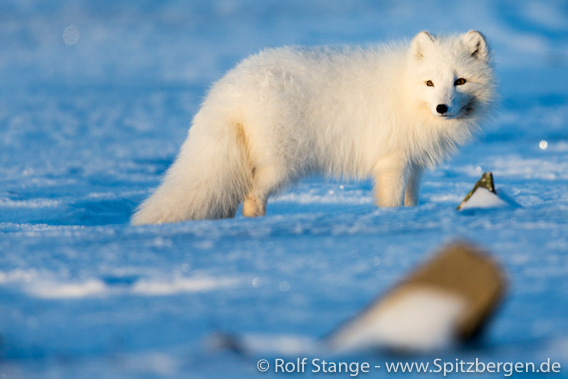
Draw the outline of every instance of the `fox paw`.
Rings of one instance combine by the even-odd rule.
[[[251,196],[247,196],[243,204],[242,212],[245,217],[255,217],[264,216],[266,212],[264,204],[256,198]]]

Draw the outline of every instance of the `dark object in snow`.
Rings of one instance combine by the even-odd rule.
[[[498,194],[495,190],[492,172],[484,172],[482,176],[476,183],[473,188],[465,197],[459,205],[458,204],[457,210],[460,210],[469,200],[472,196],[477,190],[479,188],[484,188],[496,195]]]
[[[492,172],[485,172],[482,176],[480,180],[477,181],[473,188],[459,205],[456,209],[461,211],[481,209],[512,207],[514,208],[521,207],[518,203],[508,196],[505,192],[500,189],[498,194],[494,184]]]
[[[503,272],[489,256],[471,243],[459,242],[446,246],[428,262],[410,274],[403,280],[349,320],[341,324],[329,334],[321,339],[289,336],[251,335],[238,335],[220,332],[210,337],[209,346],[214,350],[228,350],[244,356],[256,353],[287,355],[310,355],[326,353],[340,353],[378,349],[382,349],[396,353],[429,353],[453,347],[458,343],[468,342],[478,335],[502,300],[506,286]]]
[[[458,321],[457,328],[457,336],[461,341],[466,341],[476,336],[480,331],[503,297],[506,287],[505,277],[501,268],[481,249],[469,243],[461,242],[446,246],[434,259],[417,271],[405,283],[410,283],[437,286],[441,289],[456,293],[467,299],[468,306]],[[493,185],[491,173],[487,173],[492,187]]]
[[[219,331],[208,337],[207,343],[209,350],[214,351],[219,351],[226,350],[231,351],[237,354],[242,356],[246,356],[248,351],[241,338],[237,335],[225,332]]]
[[[342,325],[328,337],[328,344],[336,351],[360,350],[365,348],[380,347],[400,352],[429,352],[450,347],[457,342],[467,342],[477,335],[486,323],[502,299],[506,285],[502,270],[480,249],[468,243],[452,243],[444,248],[430,261],[410,275],[385,295],[380,297],[352,319]]]

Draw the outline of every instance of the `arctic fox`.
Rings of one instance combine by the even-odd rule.
[[[495,80],[490,50],[485,38],[479,31],[471,31],[463,35],[436,36],[424,31],[417,34],[411,42],[367,47],[323,47],[301,48],[285,47],[263,51],[246,59],[214,84],[194,120],[179,154],[156,192],[142,204],[132,218],[132,224],[168,223],[192,219],[212,219],[234,217],[241,202],[243,215],[252,217],[265,215],[268,198],[308,174],[317,173],[346,178],[372,177],[375,182],[376,204],[381,207],[411,206],[417,204],[421,172],[426,168],[434,166],[470,139],[491,112],[495,99]]]

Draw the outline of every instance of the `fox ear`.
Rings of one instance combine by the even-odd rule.
[[[414,55],[417,59],[421,59],[424,55],[424,52],[430,44],[431,45],[436,40],[429,32],[425,31],[421,31],[416,35],[412,41],[411,46]]]
[[[486,61],[488,61],[490,57],[490,51],[489,47],[485,38],[479,31],[472,30],[465,34],[462,41],[471,55],[472,57]]]

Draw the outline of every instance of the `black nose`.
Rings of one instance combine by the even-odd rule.
[[[447,105],[443,104],[439,104],[438,106],[437,104],[436,110],[438,113],[443,114],[447,112],[448,110],[448,109]]]

